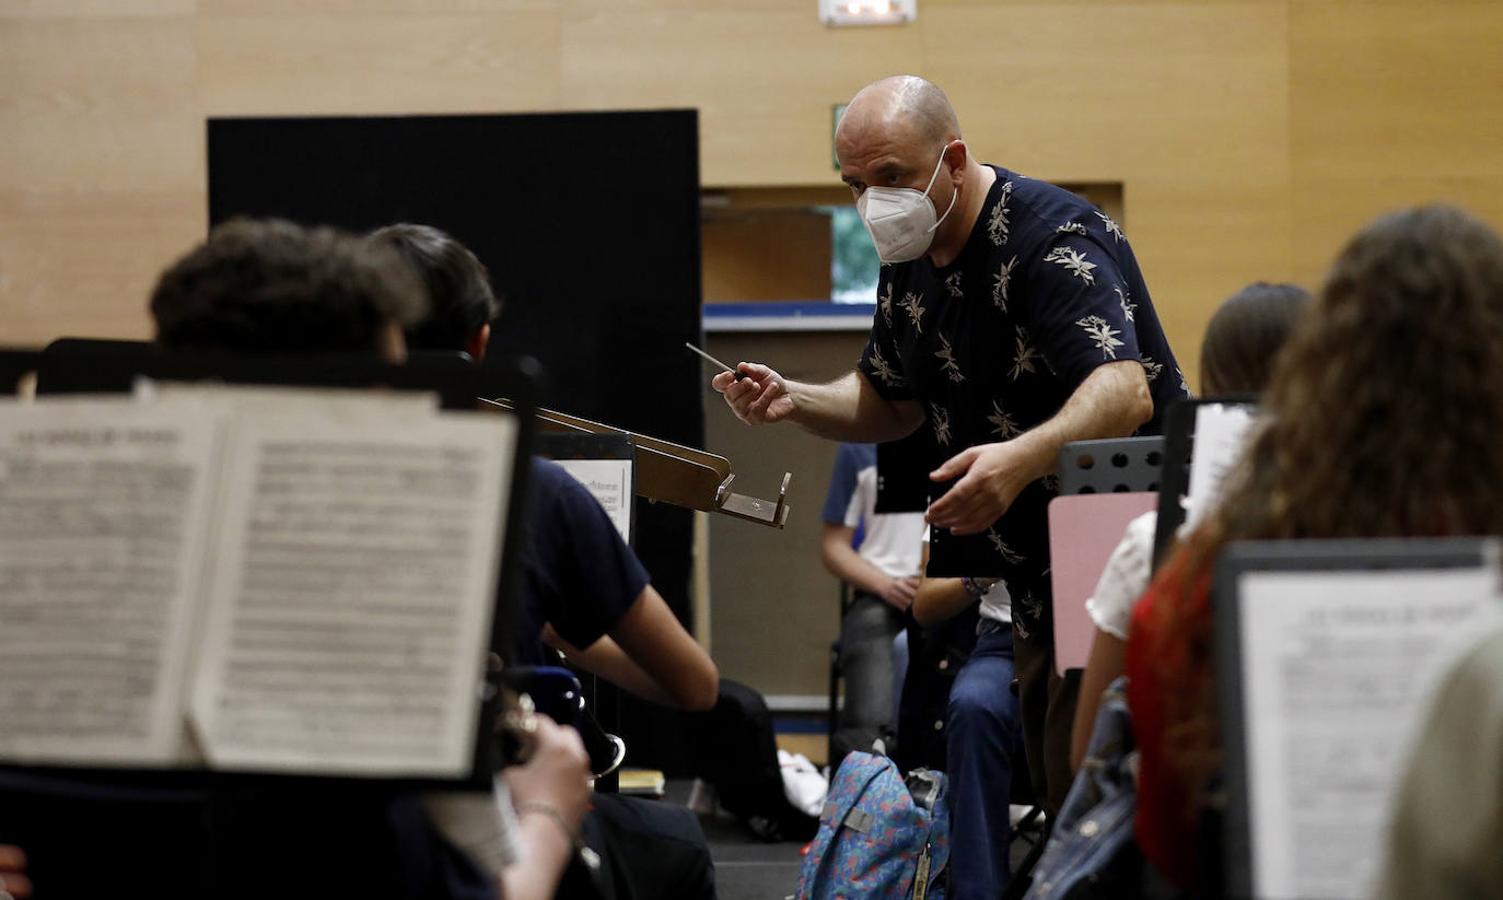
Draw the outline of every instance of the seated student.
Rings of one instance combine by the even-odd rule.
[[[1140,758],[1135,836],[1144,855],[1157,871],[1183,890],[1206,892],[1214,875],[1200,867],[1199,838],[1215,834],[1199,826],[1215,810],[1214,789],[1222,758],[1214,682],[1210,581],[1217,554],[1230,540],[1503,534],[1503,453],[1503,285],[1503,242],[1489,227],[1453,207],[1427,206],[1384,215],[1358,233],[1340,253],[1314,305],[1278,359],[1262,405],[1265,419],[1216,511],[1180,545],[1133,611],[1127,646],[1128,701]]]
[[[422,287],[397,257],[330,228],[306,228],[284,220],[238,220],[216,226],[209,238],[163,272],[149,301],[158,344],[173,349],[216,350],[251,353],[371,353],[397,363],[407,357],[403,329],[428,315],[428,298]]]
[[[533,459],[526,527],[521,634],[513,664],[532,665],[548,663],[547,647],[552,646],[573,663],[650,702],[699,712],[715,708],[720,697],[718,669],[651,585],[646,572],[593,495],[561,466],[543,459]],[[686,809],[600,793],[585,824],[593,845],[599,845],[618,895],[640,899],[714,897],[714,871],[698,820]],[[463,351],[482,361],[498,306],[484,265],[464,246],[440,230],[427,226],[399,223],[371,233],[367,242],[399,255],[426,286],[432,302],[432,315],[410,327],[407,337],[413,349]]]
[[[427,313],[428,297],[403,260],[389,251],[328,228],[309,229],[288,222],[238,220],[216,227],[205,242],[164,271],[149,303],[161,345],[177,349],[280,353],[313,352],[373,353],[392,362],[406,358],[404,328],[420,321]],[[514,900],[551,897],[572,854],[589,796],[587,760],[577,734],[536,716],[534,752],[526,765],[512,767],[501,776],[516,812],[514,832],[493,843],[504,847],[493,867],[504,897]],[[431,874],[407,879],[416,896],[466,896],[493,893],[497,883],[456,860],[428,864]],[[416,807],[398,799],[390,812],[375,806],[372,813],[396,823],[395,846],[405,854],[422,845],[441,859],[447,852],[435,844],[431,826]],[[344,827],[355,815],[322,820]],[[466,841],[468,850],[478,850],[479,841]],[[362,852],[352,840],[345,842],[353,852]],[[290,820],[284,827],[286,836],[294,834]],[[481,805],[495,805],[481,796]]]
[[[1309,303],[1309,293],[1294,285],[1256,282],[1224,301],[1208,323],[1201,349],[1201,390],[1211,397],[1260,394],[1266,387],[1275,357]],[[1103,690],[1123,672],[1123,658],[1132,603],[1148,588],[1157,523],[1157,512],[1147,512],[1130,522],[1119,545],[1115,548],[1086,606],[1097,630],[1082,681],[1072,732],[1071,769],[1078,770],[1084,757]]]
[[[922,578],[912,612],[919,625],[932,628],[977,605],[979,613],[974,646],[950,687],[945,724],[949,806],[951,821],[951,889],[956,900],[994,900],[1006,889],[1009,879],[1008,835],[1013,765],[1022,747],[1019,699],[1013,688],[1014,670],[1011,596],[1001,579]]]
[[[561,467],[544,459],[533,461],[522,628],[542,638],[518,649],[524,655],[508,664],[545,663],[544,643],[558,649],[573,663],[645,699],[689,710],[709,710],[717,703],[719,678],[715,664],[680,624],[592,494]],[[427,287],[434,307],[429,318],[413,323],[408,338],[412,349],[468,351],[476,360],[482,359],[498,304],[489,285],[489,275],[474,254],[445,233],[427,226],[404,224],[382,228],[368,237],[373,246],[387,248],[406,260]]]
[[[924,526],[922,513],[877,513],[877,452],[874,444],[841,443],[839,447],[822,514],[821,553],[826,570],[852,587],[852,596],[840,623],[840,666],[845,680],[845,701],[830,763],[833,770],[849,750],[871,750],[876,739],[889,739],[894,728],[896,711],[892,704],[894,640],[900,633],[917,587]],[[859,546],[852,546],[859,528],[862,536]]]
[[[1433,900],[1465,900],[1503,895],[1503,768],[1498,765],[1503,749],[1503,630],[1488,635],[1457,661],[1438,687],[1425,723],[1419,733],[1397,796],[1384,868],[1376,895],[1383,900],[1423,897]]]

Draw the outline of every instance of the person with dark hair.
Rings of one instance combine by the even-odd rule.
[[[1266,388],[1276,356],[1310,305],[1309,293],[1296,285],[1255,282],[1225,300],[1210,319],[1201,348],[1200,388],[1209,396],[1258,395]],[[1096,628],[1088,663],[1082,675],[1071,740],[1071,767],[1078,770],[1085,755],[1103,691],[1123,673],[1125,645],[1132,604],[1148,587],[1158,518],[1156,512],[1147,512],[1130,522],[1119,545],[1114,549],[1086,606]]]
[[[373,353],[390,362],[401,362],[407,356],[403,331],[428,317],[430,297],[410,265],[396,249],[328,228],[309,228],[281,220],[235,220],[214,228],[206,240],[170,266],[161,276],[149,302],[160,345],[173,350],[221,350],[242,353]],[[327,815],[289,819],[281,832],[292,844],[322,844],[332,867],[367,857],[368,877],[389,869],[401,875],[386,884],[393,896],[476,896],[500,894],[513,900],[541,900],[552,895],[572,854],[588,801],[588,760],[577,733],[536,716],[532,731],[537,748],[526,764],[509,768],[501,777],[514,817],[482,823],[481,835],[507,835],[484,843],[493,853],[462,857],[445,837],[470,838],[470,832],[449,822],[454,804],[474,804],[474,796],[432,795],[420,803],[412,796],[345,798],[324,805]],[[283,817],[291,799],[276,791],[234,802],[238,818],[247,822]],[[495,820],[496,800],[479,797],[479,805]],[[341,876],[351,892],[360,892],[361,876]],[[466,840],[465,851],[474,852],[481,841]]]
[[[1341,250],[1314,304],[1279,355],[1263,403],[1262,425],[1227,483],[1223,501],[1180,543],[1133,611],[1126,651],[1127,697],[1140,756],[1135,837],[1148,862],[1178,886],[1198,893],[1204,886],[1197,853],[1197,828],[1215,806],[1214,787],[1223,758],[1215,685],[1210,584],[1213,566],[1223,546],[1237,540],[1503,535],[1503,453],[1503,275],[1503,240],[1487,225],[1453,207],[1439,205],[1407,209],[1383,216],[1363,229]]]
[[[715,664],[680,624],[594,497],[560,465],[537,458],[533,465],[526,559],[521,656],[508,664],[539,664],[545,660],[544,644],[553,646],[576,664],[651,702],[693,710],[714,707],[719,679]],[[398,223],[369,234],[367,242],[400,255],[413,275],[429,289],[432,314],[407,326],[415,349],[467,351],[477,361],[483,360],[496,305],[487,270],[469,250],[445,232],[430,226]]]
[[[372,246],[387,248],[399,255],[423,281],[433,306],[429,315],[407,328],[407,347],[416,350],[462,350],[476,360],[484,358],[493,324],[502,306],[494,293],[486,267],[469,249],[446,233],[431,226],[401,223],[379,229],[368,236]]]
[[[343,352],[355,354],[373,352],[394,362],[406,358],[402,330],[426,317],[429,301],[420,282],[394,253],[330,228],[309,228],[286,221],[236,219],[213,228],[207,239],[162,272],[149,301],[158,344],[170,349],[219,350],[254,353]]]
[[[1201,346],[1200,389],[1207,397],[1259,394],[1268,383],[1276,357],[1299,318],[1310,306],[1310,294],[1300,286],[1284,283],[1273,284],[1259,281],[1245,287],[1224,301],[1208,323]]]
[[[648,574],[593,495],[567,471],[549,460],[533,459],[525,530],[517,654],[507,665],[538,665],[550,662],[549,646],[573,663],[648,701],[685,710],[710,711],[720,700],[720,678],[715,664],[685,629],[650,582]],[[700,825],[690,810],[611,794],[597,794],[583,826],[590,845],[601,853],[604,875],[619,895],[640,900],[714,898],[714,869]],[[398,251],[432,295],[432,313],[409,329],[417,348],[469,352],[478,363],[484,357],[495,307],[487,271],[477,258],[451,236],[431,226],[400,224],[377,230],[366,240]],[[581,887],[570,873],[561,895],[574,897]]]

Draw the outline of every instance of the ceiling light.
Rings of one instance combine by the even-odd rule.
[[[818,0],[820,22],[830,26],[864,25],[892,25],[910,23],[916,18],[916,0]]]

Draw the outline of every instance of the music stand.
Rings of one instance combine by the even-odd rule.
[[[1248,395],[1235,395],[1217,398],[1185,398],[1170,406],[1165,415],[1163,458],[1162,471],[1158,489],[1159,493],[1157,527],[1154,540],[1153,569],[1157,571],[1185,518],[1185,501],[1189,491],[1191,466],[1193,462],[1194,436],[1198,411],[1202,405],[1255,405],[1255,398]]]
[[[1388,806],[1407,760],[1409,739],[1422,722],[1434,684],[1474,636],[1501,621],[1497,543],[1477,538],[1234,542],[1224,549],[1215,568],[1213,595],[1215,657],[1227,803],[1222,848],[1227,896],[1369,897],[1382,855]]]
[[[22,380],[29,375],[35,374],[41,358],[40,351],[27,348],[0,348],[0,394],[18,395]]]
[[[1130,521],[1155,507],[1163,458],[1163,439],[1161,435],[1071,442],[1061,448],[1057,470],[1062,494],[1051,501],[1048,509],[1055,665],[1058,674],[1085,667],[1097,629],[1084,605]]]
[[[517,420],[516,436],[496,597],[491,646],[505,658],[514,658],[510,648],[516,631],[515,598],[520,580],[524,513],[536,427],[537,364],[530,359],[489,361],[481,367],[457,357],[430,357],[416,365],[394,365],[371,357],[269,356],[169,352],[143,342],[62,338],[44,350],[38,372],[38,393],[129,393],[141,378],[165,382],[213,381],[244,385],[359,388],[372,387],[437,394],[445,410],[480,410],[479,396],[511,396]],[[91,770],[86,768],[6,765],[0,767],[76,780],[93,778],[158,787],[190,787],[246,782],[365,783],[373,779],[239,771],[131,767]],[[394,789],[453,788],[490,789],[495,763],[490,740],[497,712],[497,697],[482,697],[475,750],[469,775],[459,782],[420,778],[379,779],[380,785]]]

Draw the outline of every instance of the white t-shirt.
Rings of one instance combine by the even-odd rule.
[[[876,514],[877,482],[875,445],[842,444],[837,452],[836,463],[824,510],[824,520],[829,524],[862,529],[862,538],[858,550],[859,555],[889,576],[895,578],[917,576],[920,571],[924,529],[923,512]]]
[[[1133,605],[1147,589],[1151,575],[1153,548],[1157,524],[1156,513],[1151,511],[1138,516],[1129,523],[1120,542],[1111,555],[1093,593],[1085,602],[1088,613],[1098,628],[1122,640],[1126,640]]]
[[[1010,595],[1004,582],[999,580],[981,598],[978,612],[981,618],[988,619],[1010,625],[1012,620],[1011,613],[1012,606]]]

